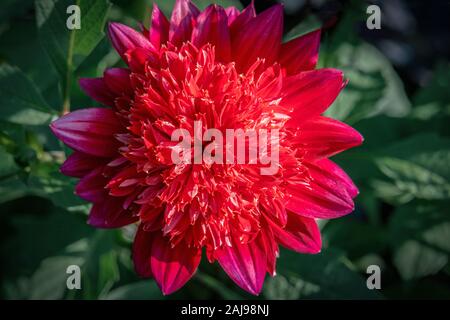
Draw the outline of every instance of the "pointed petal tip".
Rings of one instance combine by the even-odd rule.
[[[283,7],[278,4],[267,9],[254,17],[248,15],[254,12],[244,10],[236,19],[231,26],[231,40],[232,52],[234,52],[234,59],[240,71],[247,71],[258,58],[264,59],[268,65],[273,64],[277,59],[282,42],[283,24]]]
[[[349,142],[347,150],[348,149],[352,148],[357,147],[363,144],[364,140],[364,138],[361,133],[354,128],[350,126],[347,126],[347,134]]]
[[[342,70],[331,68],[326,68],[325,70],[329,71],[331,75],[333,75],[337,77],[341,78],[343,83],[345,82],[344,79],[344,74]]]
[[[319,254],[322,250],[322,240],[320,236],[318,239],[315,239],[314,245],[311,246],[311,254]]]
[[[55,134],[56,127],[56,123],[55,123],[58,119],[54,120],[49,124],[49,126],[50,130]]]
[[[158,282],[156,282],[161,291],[162,295],[165,296],[171,295],[173,293],[182,288],[180,287],[167,287],[163,284],[160,285]]]
[[[123,25],[120,23],[111,21],[107,23],[107,32],[109,36],[111,39],[116,36],[118,32],[120,32],[121,28],[122,30],[124,25]]]
[[[359,132],[356,129],[355,131],[355,136],[356,134],[355,138],[356,142],[355,146],[359,146],[359,145],[363,144],[364,140],[365,140],[363,135]]]
[[[278,25],[281,21],[281,26],[283,25],[284,11],[284,5],[280,3],[277,4],[272,6],[257,15],[257,17],[263,17],[269,21],[273,24],[278,23]]]
[[[112,95],[108,88],[104,86],[103,78],[79,78],[78,81],[79,86],[82,90],[84,92],[93,99],[103,104],[108,105],[111,103],[111,99]]]
[[[262,283],[261,286],[257,287],[250,287],[250,286],[243,288],[245,290],[251,294],[255,296],[259,296],[261,294],[262,288]]]
[[[284,11],[284,4],[282,3],[278,3],[276,4],[262,12],[261,14],[265,13],[263,12],[271,13],[273,15],[277,15],[281,14],[282,15]]]
[[[53,121],[49,124],[49,127],[54,136],[60,140],[63,141],[63,134],[62,129],[60,124],[61,122],[61,117]]]
[[[238,241],[233,241],[233,245],[231,247],[225,246],[217,258],[219,263],[222,268],[235,283],[240,287],[253,295],[257,295],[261,292],[265,277],[267,266],[266,254],[263,247],[259,241],[253,241],[249,243],[243,244]]]
[[[285,43],[283,43],[280,54],[280,62],[286,69],[289,74],[293,75],[303,71],[314,70],[316,67],[318,61],[321,35],[321,29],[316,29],[316,30],[300,36]]]
[[[251,17],[255,17],[256,16],[255,1],[256,0],[251,0],[250,4],[241,11],[241,15],[243,13],[249,13]]]
[[[174,247],[172,247],[168,240],[161,235],[155,236],[150,257],[151,268],[153,272],[153,276],[158,286],[164,295],[170,294],[178,290],[188,282],[196,272],[201,259],[201,250],[197,248],[194,248],[178,244]]]
[[[346,149],[346,150],[352,148],[357,147],[363,144],[364,140],[364,138],[361,133],[354,128],[350,126],[347,126],[347,128],[348,146]]]
[[[64,115],[53,121],[49,124],[49,127],[52,132],[58,139],[62,140],[61,134],[63,133],[61,132],[64,128],[63,123],[64,120],[63,119],[65,115]]]
[[[112,44],[121,57],[124,58],[124,54],[129,50],[138,47],[148,50],[152,51],[155,49],[150,42],[143,34],[128,26],[117,22],[109,22],[107,29],[108,36]]]
[[[88,88],[89,78],[79,78],[78,81],[79,86],[83,88],[81,89],[85,89],[87,86]]]
[[[97,222],[95,218],[94,220],[93,218],[89,216],[86,222],[89,225],[93,227],[95,227],[99,226],[98,220]]]
[[[107,25],[108,31],[114,32],[126,30],[130,29],[135,30],[130,27],[126,25],[119,22],[111,21],[109,21]]]

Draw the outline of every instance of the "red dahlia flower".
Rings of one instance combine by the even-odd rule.
[[[267,271],[273,277],[280,245],[301,253],[318,253],[321,249],[321,238],[316,219],[330,219],[346,215],[354,209],[353,199],[359,192],[351,180],[329,157],[361,143],[362,136],[349,126],[321,115],[335,99],[344,86],[342,71],[332,69],[314,70],[318,57],[320,30],[282,44],[283,10],[279,4],[257,15],[252,4],[240,13],[234,6],[228,9],[212,4],[201,13],[190,0],[177,0],[170,22],[155,4],[150,29],[139,32],[119,23],[110,23],[108,31],[112,44],[129,67],[107,69],[102,78],[80,79],[80,85],[87,94],[110,108],[89,108],[72,112],[50,124],[54,134],[75,151],[60,168],[63,173],[80,179],[75,191],[79,196],[93,203],[88,222],[97,228],[116,228],[139,222],[133,248],[133,260],[138,274],[155,279],[164,294],[169,294],[179,289],[193,276],[200,262],[203,247],[209,262],[217,261],[234,282],[252,294],[259,294]],[[277,172],[272,175],[260,174],[261,164],[172,162],[170,156],[179,143],[171,139],[172,133],[180,127],[195,136],[210,128],[224,132],[228,129],[279,130]],[[201,121],[203,127],[194,132],[194,121]]]

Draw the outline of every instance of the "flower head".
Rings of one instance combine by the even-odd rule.
[[[283,8],[277,5],[257,15],[252,4],[242,11],[213,5],[200,12],[190,0],[177,0],[170,22],[155,4],[149,30],[145,28],[140,32],[119,23],[110,23],[108,31],[113,46],[129,67],[107,69],[102,78],[80,79],[80,85],[88,95],[108,107],[83,109],[69,113],[51,124],[54,134],[74,151],[60,169],[63,173],[80,179],[75,191],[79,196],[93,203],[88,222],[98,228],[116,228],[139,222],[133,248],[133,258],[136,270],[141,276],[154,278],[165,295],[171,293],[184,285],[197,270],[203,250],[210,262],[218,261],[226,273],[241,287],[251,293],[258,294],[261,290],[266,272],[273,276],[280,245],[301,253],[318,253],[321,248],[321,236],[315,220],[336,218],[351,212],[354,208],[353,199],[358,192],[351,179],[327,157],[362,143],[362,137],[352,128],[338,121],[322,116],[344,86],[342,71],[332,69],[315,70],[321,31],[315,31],[282,44]],[[209,147],[210,155],[227,154],[235,159],[242,150],[246,162],[191,161],[195,156],[194,140],[199,140],[203,151]],[[227,130],[241,131],[244,151],[234,145],[240,135],[232,136],[233,141],[219,144],[218,136],[204,140],[209,128],[226,136]],[[192,137],[192,143],[180,151],[180,142],[173,139],[174,132],[181,129]],[[268,164],[258,160],[276,153],[271,174],[262,174]],[[251,140],[250,132],[266,132],[265,139]],[[183,161],[173,162],[173,154],[180,154]],[[269,133],[274,131],[278,133],[276,141]]]

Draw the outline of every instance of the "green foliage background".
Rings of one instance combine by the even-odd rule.
[[[74,109],[97,105],[81,92],[77,84],[77,78],[99,76],[106,67],[118,65],[120,59],[104,36],[105,21],[114,20],[137,26],[136,21],[148,21],[151,1],[63,0],[7,0],[0,3],[0,293],[3,299],[207,299],[211,298],[234,299],[252,298],[234,285],[217,265],[202,263],[198,272],[184,288],[172,296],[163,297],[153,281],[139,279],[134,272],[130,256],[130,248],[135,230],[133,226],[117,230],[96,230],[85,224],[89,206],[72,193],[75,181],[60,174],[58,168],[69,151],[51,135],[47,124],[66,108]],[[334,158],[349,174],[360,188],[356,211],[348,217],[321,223],[324,245],[322,253],[317,255],[302,255],[282,250],[278,263],[277,277],[267,279],[260,299],[339,299],[450,298],[450,268],[448,262],[450,250],[450,217],[449,213],[450,185],[450,64],[446,62],[437,63],[431,83],[413,96],[407,96],[402,83],[388,60],[374,47],[358,37],[352,25],[366,19],[363,2],[353,1],[333,32],[322,39],[319,66],[342,68],[350,83],[328,112],[329,116],[342,120],[356,127],[365,137],[364,145]],[[65,26],[67,5],[78,3],[82,12],[82,30],[69,32]],[[66,266],[77,263],[82,269],[82,290],[66,290]],[[382,290],[368,290],[366,286],[366,267],[373,263],[382,268]],[[320,26],[316,18],[311,15],[286,35],[287,40]],[[170,14],[174,1],[157,1],[166,14]],[[237,0],[221,0],[214,3],[243,7]],[[199,7],[205,7],[211,1],[197,0]]]

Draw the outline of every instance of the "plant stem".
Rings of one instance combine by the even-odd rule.
[[[63,115],[70,112],[71,85],[72,84],[73,54],[73,50],[75,39],[75,31],[73,30],[71,31],[70,32],[69,41],[69,45],[66,63],[66,75],[64,83],[63,94],[63,102],[62,113]]]

